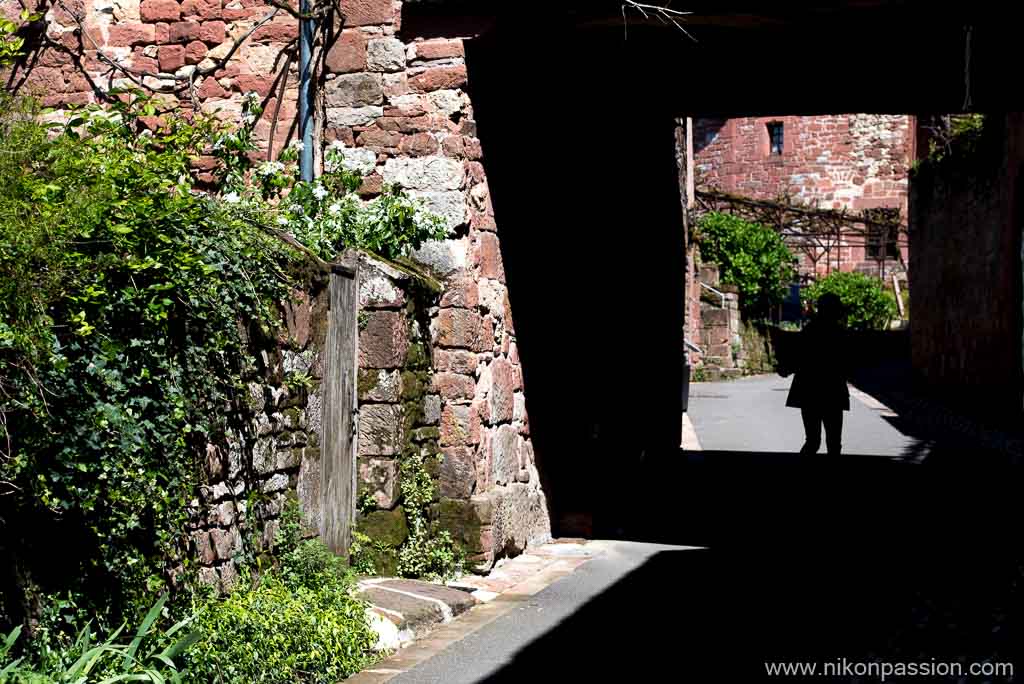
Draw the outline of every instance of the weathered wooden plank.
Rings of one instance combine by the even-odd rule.
[[[351,527],[355,517],[356,468],[355,453],[355,417],[356,399],[358,276],[356,263],[350,262],[339,268],[332,268],[329,289],[329,319],[326,348],[323,413],[324,446],[322,451],[321,480],[322,511],[320,532],[322,540],[336,553],[347,553],[351,539]]]

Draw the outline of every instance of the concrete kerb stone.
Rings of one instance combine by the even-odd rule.
[[[465,576],[444,585],[421,581],[386,578],[369,578],[359,581],[359,596],[370,603],[367,613],[371,626],[378,635],[377,652],[393,651],[389,657],[345,681],[357,684],[384,682],[424,661],[452,643],[485,625],[604,551],[601,543],[578,540],[556,540],[531,549],[517,557],[501,560],[488,576]]]

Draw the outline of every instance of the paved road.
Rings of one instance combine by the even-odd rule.
[[[688,414],[703,449],[794,453],[800,450],[804,437],[799,410],[784,406],[792,378],[769,375],[712,383],[696,383],[691,386]],[[905,435],[893,426],[893,414],[866,395],[853,390],[851,394],[851,410],[844,414],[843,453],[853,455],[873,455],[899,457],[911,450],[916,440]],[[823,435],[822,454],[826,450]]]
[[[634,624],[636,605],[631,602],[639,597],[633,589],[614,598],[614,588],[632,584],[632,578],[654,559],[668,553],[702,553],[686,547],[627,542],[597,542],[606,546],[604,553],[535,595],[522,606],[514,609],[467,636],[413,669],[391,680],[392,684],[463,684],[504,681],[555,681],[549,677],[575,662],[575,674],[582,675],[597,658],[609,657],[632,659],[641,655],[636,653],[600,653],[592,650],[599,642],[585,644],[584,635],[597,626],[611,636],[621,630],[623,648],[630,639],[629,633],[637,629],[652,629],[654,622],[646,626]],[[584,627],[579,621],[581,616],[591,614],[598,618]]]
[[[766,677],[765,662],[836,662],[841,656],[853,662],[953,660],[1003,662],[1015,658],[1022,633],[1014,597],[1020,578],[1019,555],[1002,553],[993,545],[982,545],[966,553],[950,554],[942,544],[906,544],[905,529],[897,535],[857,534],[859,542],[870,538],[870,552],[850,538],[780,536],[740,547],[726,545],[698,548],[630,542],[601,542],[607,551],[511,610],[390,681],[396,684],[467,684],[479,682],[731,682],[780,681]],[[821,681],[878,681],[871,678],[832,677]]]

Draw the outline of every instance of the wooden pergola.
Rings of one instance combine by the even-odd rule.
[[[855,211],[821,208],[798,201],[785,194],[773,200],[767,200],[732,194],[713,189],[694,191],[695,204],[691,211],[694,219],[706,213],[715,211],[732,214],[747,220],[774,228],[790,246],[800,249],[811,260],[816,272],[818,263],[824,258],[827,272],[832,268],[832,251],[841,246],[866,246],[880,242],[879,271],[883,270],[887,243],[895,243],[897,259],[905,271],[906,266],[902,251],[908,240],[907,219],[897,211],[879,212],[872,210]]]

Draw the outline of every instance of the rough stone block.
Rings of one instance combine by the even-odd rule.
[[[341,6],[346,26],[361,26],[389,24],[396,20],[392,0],[342,0]]]
[[[129,47],[135,45],[148,45],[154,43],[155,35],[155,27],[150,24],[119,24],[113,25],[109,28],[107,45],[110,47]]]
[[[364,71],[367,67],[367,42],[365,36],[358,30],[346,29],[331,47],[326,56],[325,63],[328,71],[334,73],[350,73]]]
[[[500,320],[505,318],[505,303],[507,298],[507,294],[505,285],[496,280],[485,278],[480,280],[477,287],[479,303],[481,305],[496,318]]]
[[[386,182],[400,185],[404,188],[413,190],[436,191],[446,191],[457,190],[463,186],[465,178],[465,169],[460,161],[438,156],[430,156],[419,158],[392,158],[385,163],[383,176]]]
[[[440,421],[442,403],[440,395],[428,395],[424,400],[423,424],[428,425],[437,425]]]
[[[177,21],[169,25],[168,30],[168,41],[172,43],[186,43],[198,39],[201,34],[201,26],[199,22],[195,21]]]
[[[505,358],[497,358],[491,365],[492,386],[488,398],[489,415],[491,424],[512,421],[514,413],[514,390],[513,367]]]
[[[367,67],[370,71],[387,72],[399,71],[405,69],[405,45],[398,39],[388,37],[370,40],[367,46]]]
[[[403,138],[400,133],[382,130],[378,128],[373,128],[359,133],[357,139],[358,144],[362,147],[378,152],[392,152],[396,151]]]
[[[725,309],[704,308],[701,312],[701,318],[703,325],[707,326],[722,325],[729,325],[729,311]]]
[[[508,487],[492,492],[493,518],[491,533],[493,544],[491,550],[495,557],[501,553],[517,554],[529,545],[543,543],[550,540],[551,530],[544,494],[535,483],[529,484],[512,483]]]
[[[368,401],[373,402],[384,402],[397,403],[400,399],[403,385],[401,371],[370,368],[360,368],[358,372],[358,398],[360,402]]]
[[[197,40],[189,43],[185,49],[185,62],[192,65],[197,64],[204,59],[208,51],[207,46],[202,42]]]
[[[483,551],[481,544],[481,521],[477,514],[477,505],[468,501],[442,498],[440,502],[431,507],[431,516],[438,524],[440,528],[449,531],[454,541],[468,554],[475,554]]]
[[[433,352],[433,365],[435,370],[441,372],[452,372],[467,375],[474,375],[480,361],[478,355],[472,351],[435,348]]]
[[[491,441],[491,479],[495,485],[504,485],[514,482],[519,466],[518,444],[520,437],[517,430],[510,425],[501,425],[494,431]]]
[[[462,112],[469,104],[469,97],[460,90],[436,90],[431,93],[427,93],[427,99],[436,112],[448,119],[452,118],[456,114]]]
[[[383,116],[383,106],[372,106],[350,107],[327,107],[327,121],[329,125],[337,127],[347,127],[367,125],[372,123],[376,120]]]
[[[426,242],[420,248],[413,250],[410,256],[413,260],[428,267],[436,274],[443,277],[453,272],[464,269],[467,263],[466,250],[466,241],[461,240],[443,240]]]
[[[402,439],[402,422],[403,412],[400,405],[386,404],[363,405],[359,409],[359,429],[358,452],[359,456],[389,456],[397,454],[400,450]]]
[[[430,133],[425,132],[422,132],[402,137],[399,146],[399,152],[404,155],[411,157],[422,157],[434,155],[439,151],[439,146],[434,136]]]
[[[429,68],[409,78],[409,88],[415,92],[430,92],[445,89],[459,88],[465,85],[467,81],[467,72],[464,64],[454,66],[448,66]]]
[[[480,443],[480,418],[475,406],[449,404],[444,407],[441,414],[440,431],[440,445],[445,446],[466,446]]]
[[[391,311],[367,311],[365,327],[359,333],[359,365],[363,368],[396,368],[404,365],[408,349],[408,335],[406,321],[400,313]]]
[[[481,318],[476,312],[466,309],[442,309],[437,318],[438,328],[437,344],[443,347],[455,347],[467,349],[476,349],[480,346]]]
[[[201,564],[206,565],[210,565],[214,563],[216,559],[216,555],[213,543],[210,538],[209,532],[205,530],[201,530],[193,535],[193,539],[196,549],[196,554]]]
[[[409,195],[421,201],[425,209],[429,212],[440,217],[449,233],[466,224],[468,208],[465,195],[462,191],[443,191],[439,192],[412,190]],[[465,267],[464,260],[459,267]]]
[[[241,540],[237,528],[225,529],[213,528],[210,532],[210,537],[217,558],[221,560],[229,560],[241,547]]]
[[[445,288],[439,304],[440,308],[464,308],[471,309],[477,307],[480,302],[477,283],[470,274],[462,274],[448,280],[445,284]]]
[[[497,235],[493,233],[482,233],[477,236],[476,255],[476,260],[479,266],[481,277],[496,280],[505,283],[505,274]]]
[[[442,400],[450,402],[459,401],[469,401],[474,397],[475,383],[473,377],[452,373],[435,373],[432,378],[432,390],[440,394]]]
[[[464,57],[464,48],[462,39],[435,39],[414,43],[412,49],[415,59],[428,60],[456,58]]]
[[[389,510],[393,508],[400,498],[399,468],[396,459],[392,457],[360,457],[358,465],[360,492],[369,490],[379,508]]]
[[[185,48],[179,45],[164,45],[159,48],[158,53],[158,59],[161,71],[170,73],[175,71],[185,65]]]
[[[441,496],[454,499],[467,499],[472,495],[476,485],[476,476],[473,449],[462,446],[454,446],[442,449],[443,458],[439,470],[439,492]]]
[[[326,83],[325,95],[327,108],[350,107],[360,107],[383,104],[382,80],[379,74],[358,73],[340,74]]]
[[[225,22],[218,20],[206,21],[200,25],[199,40],[211,45],[218,45],[225,42],[227,38],[226,33],[226,26]]]
[[[177,0],[143,0],[140,4],[140,16],[143,21],[148,22],[171,22],[178,21],[181,16],[181,8]]]
[[[405,293],[391,279],[382,273],[366,269],[360,273],[359,292],[359,309],[370,307],[397,308],[405,304]]]
[[[180,7],[182,16],[187,17],[194,16],[202,20],[219,19],[223,18],[223,4],[222,0],[183,0]]]

